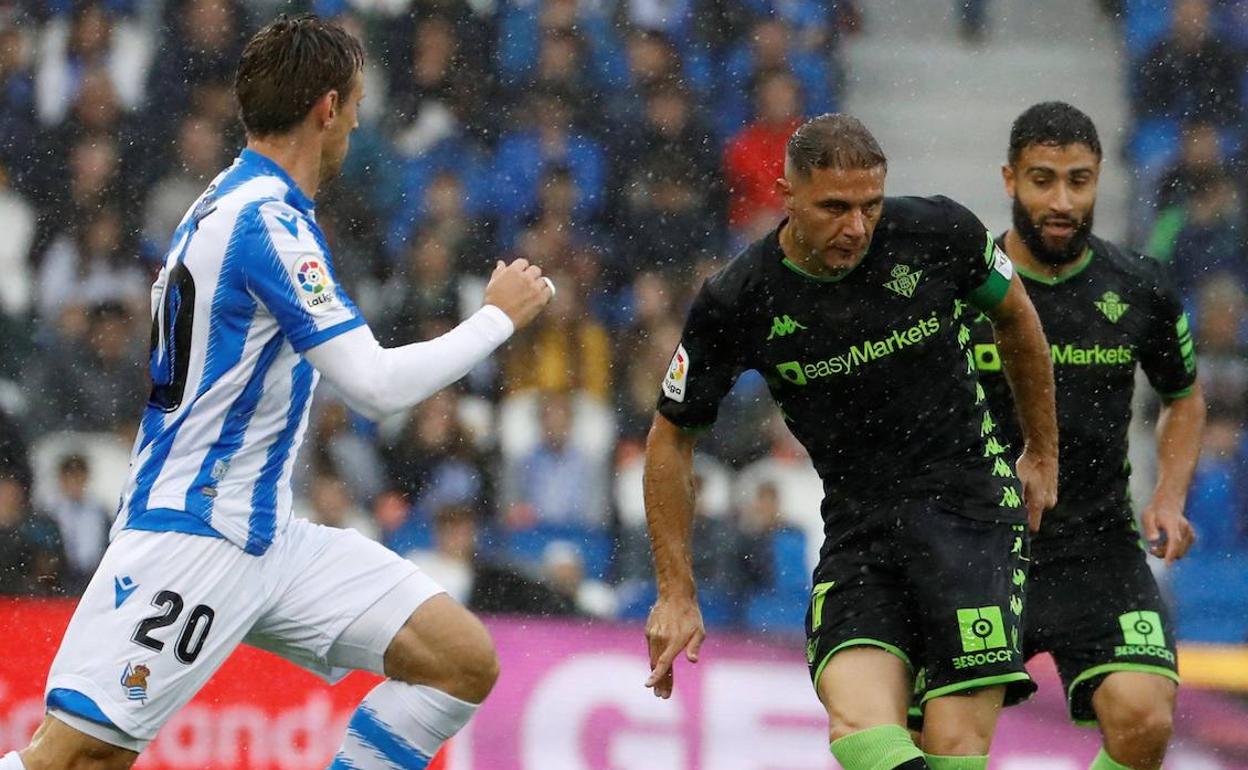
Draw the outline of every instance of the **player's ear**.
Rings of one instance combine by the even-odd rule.
[[[314,104],[313,110],[318,126],[323,129],[329,127],[339,114],[342,108],[339,92],[335,89],[331,89]]]
[[[780,177],[775,180],[775,191],[785,202],[786,209],[791,209],[792,193],[792,186],[785,177]]]
[[[1012,199],[1015,197],[1016,183],[1015,173],[1013,167],[1008,163],[1001,166],[1001,171],[1003,180],[1007,194]]]

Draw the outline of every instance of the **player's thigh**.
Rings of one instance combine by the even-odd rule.
[[[229,655],[260,613],[265,599],[263,557],[251,556],[222,539],[176,533],[125,531],[109,547],[75,611],[50,670],[46,690],[48,712],[64,718],[74,728],[131,750],[140,751],[172,714],[189,701]]]
[[[474,615],[447,594],[441,594],[433,597],[419,607],[396,635],[385,654],[385,672],[388,677],[409,683],[430,686],[471,702],[479,702],[485,698],[497,678],[499,666],[495,648],[486,628]]]
[[[297,518],[286,528],[275,568],[281,585],[273,601],[245,639],[246,643],[269,650],[333,682],[354,668],[380,674],[386,673],[384,660],[390,645],[418,608],[444,590],[409,561],[355,531],[325,527]]]
[[[915,604],[896,565],[898,557],[888,545],[894,517],[878,512],[863,512],[829,538],[814,576],[814,587],[806,617],[807,657],[812,681],[828,713],[833,738],[880,724],[904,724],[914,676],[911,660],[921,655]]]
[[[1099,720],[1093,701],[1108,676],[1125,671],[1145,675],[1141,682],[1154,683],[1159,690],[1172,690],[1178,679],[1176,649],[1171,616],[1134,533],[1126,530],[1120,533],[1105,534],[1082,545],[1075,543],[1058,553],[1047,555],[1037,569],[1033,590],[1049,598],[1028,609],[1028,625],[1043,628],[1047,651],[1052,652],[1066,691],[1071,720],[1087,726]]]
[[[916,554],[908,563],[908,579],[916,597],[924,651],[917,688],[922,709],[935,699],[949,696],[962,697],[977,690],[1005,686],[1005,704],[1018,702],[1033,694],[1035,687],[1024,667],[1021,629],[1027,573],[1027,534],[1024,526],[975,520],[930,507],[923,516],[909,518],[901,540]],[[994,700],[991,695],[984,695],[985,703]]]

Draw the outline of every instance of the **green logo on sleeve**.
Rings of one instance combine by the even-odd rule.
[[[957,614],[963,651],[967,653],[1005,648],[1007,644],[1005,629],[1000,608],[996,606],[958,609]]]
[[[1111,291],[1105,293],[1100,301],[1094,303],[1111,323],[1116,323],[1126,313],[1129,308],[1128,304],[1123,303],[1118,295]]]
[[[1119,620],[1125,645],[1151,646],[1164,647],[1166,643],[1163,626],[1158,613],[1154,611],[1136,611],[1126,613],[1120,616]]]
[[[804,330],[807,328],[786,314],[782,316],[773,317],[773,322],[770,333],[767,339],[769,341],[777,337],[783,337],[793,333],[799,330]]]
[[[922,274],[922,270],[911,273],[909,266],[898,264],[892,268],[891,273],[893,280],[884,283],[884,286],[899,295],[908,298],[912,297]]]

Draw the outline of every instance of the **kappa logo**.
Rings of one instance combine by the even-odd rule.
[[[678,345],[663,381],[662,388],[665,395],[671,400],[682,403],[685,398],[689,365],[689,356],[682,343]]]
[[[906,265],[898,264],[891,269],[892,280],[882,284],[895,293],[906,298],[911,298],[924,271],[917,271],[911,273],[911,268]]]
[[[1115,292],[1107,291],[1102,297],[1102,299],[1094,303],[1097,307],[1111,323],[1117,323],[1120,318],[1126,313],[1129,308],[1128,304],[1122,302],[1120,297]]]
[[[142,664],[134,666],[128,663],[121,676],[120,681],[128,700],[145,702],[148,696],[148,678],[151,673],[149,668]]]
[[[806,330],[806,327],[790,317],[787,313],[786,315],[774,317],[770,333],[766,340],[769,341],[777,337],[783,337],[793,333],[799,330]]]

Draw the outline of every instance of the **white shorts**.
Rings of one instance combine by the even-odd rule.
[[[70,622],[49,673],[46,694],[49,713],[76,728],[115,745],[139,752],[155,737],[161,726],[196,694],[240,642],[269,650],[334,683],[355,668],[381,674],[385,649],[416,608],[443,589],[410,562],[352,530],[333,529],[295,518],[264,555],[251,556],[226,540],[171,532],[123,531],[108,547]]]

